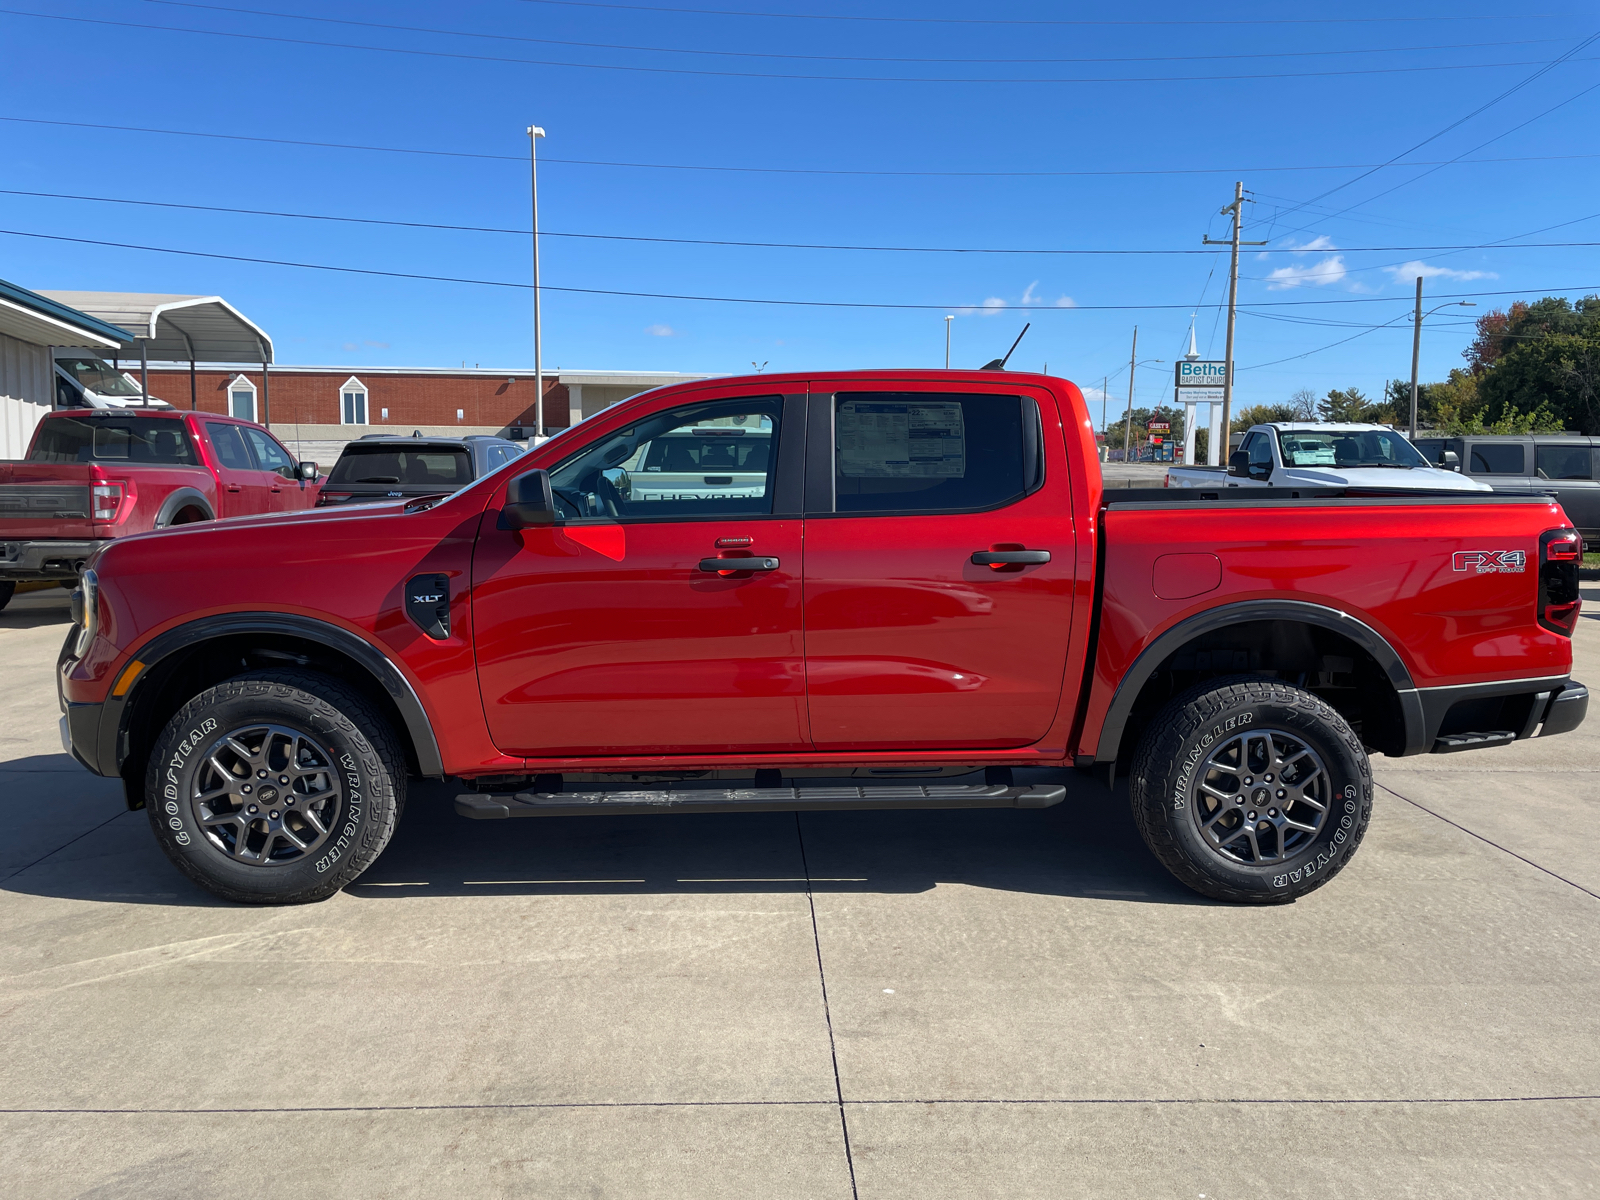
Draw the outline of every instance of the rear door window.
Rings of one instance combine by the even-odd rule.
[[[1536,473],[1539,478],[1553,480],[1594,480],[1593,453],[1589,446],[1540,445],[1536,447]]]
[[[1011,394],[885,393],[838,393],[834,398],[834,511],[842,513],[928,513],[974,511],[995,508],[1023,497],[1037,485],[1041,464],[1038,412],[1033,400]]]
[[[221,466],[231,470],[254,470],[255,466],[240,434],[240,428],[232,424],[220,422],[208,422],[206,428]]]
[[[1521,444],[1491,443],[1474,443],[1470,451],[1470,472],[1476,474],[1494,474],[1523,475],[1527,474],[1525,462],[1525,447]]]

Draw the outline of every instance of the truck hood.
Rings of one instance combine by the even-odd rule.
[[[1493,490],[1489,485],[1454,472],[1431,468],[1362,468],[1340,469],[1308,468],[1283,468],[1281,473],[1284,481],[1316,487],[1349,487],[1387,489],[1419,489],[1470,492],[1489,492]]]

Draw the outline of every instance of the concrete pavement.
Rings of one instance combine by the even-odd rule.
[[[1572,735],[1464,756],[1374,761],[1382,791],[1361,854],[1337,880],[1291,907],[1260,910],[1213,905],[1174,884],[1140,844],[1122,800],[1096,788],[1047,811],[578,818],[489,824],[456,819],[445,786],[417,786],[393,846],[359,884],[320,906],[264,910],[222,905],[185,882],[154,847],[143,813],[125,813],[118,785],[90,776],[60,752],[50,671],[66,627],[65,594],[19,597],[0,617],[7,685],[0,706],[0,1005],[7,1037],[0,1063],[0,1195],[36,1198],[210,1196],[973,1197],[1539,1196],[1594,1194],[1600,1156],[1600,717]],[[1587,584],[1575,676],[1600,681],[1600,588]]]

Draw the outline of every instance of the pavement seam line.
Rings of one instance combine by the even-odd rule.
[[[1600,895],[1578,883],[1563,876],[1504,846],[1397,792],[1383,784],[1377,784],[1382,790],[1475,838],[1600,901]]]
[[[109,824],[125,814],[128,810],[124,809],[115,813],[110,817],[78,835],[35,860],[5,876],[3,881],[8,881],[40,864],[49,858]]]
[[[710,1100],[706,1101],[605,1101],[293,1106],[273,1107],[117,1108],[0,1107],[0,1115],[284,1115],[326,1113],[490,1111],[729,1107],[839,1107],[835,1100]],[[845,1100],[844,1105],[881,1106],[969,1105],[974,1106],[1175,1106],[1196,1105],[1292,1106],[1297,1105],[1338,1106],[1520,1104],[1600,1101],[1600,1093],[1539,1096],[1355,1098],[1251,1098],[1245,1097],[1189,1098],[1116,1097],[1108,1098],[896,1098]]]
[[[827,1032],[842,1135],[853,1200],[860,1200],[857,1184],[838,1063],[837,1052],[827,991],[817,919],[808,861],[804,845],[800,811],[794,813],[797,839],[805,881],[807,902],[810,915],[824,1016]]]

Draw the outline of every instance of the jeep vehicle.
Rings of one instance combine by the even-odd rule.
[[[520,456],[526,448],[520,443],[487,435],[466,435],[462,437],[433,437],[416,433],[410,436],[371,433],[345,446],[317,500],[319,507],[431,495],[448,494]]]
[[[452,494],[165,530],[100,547],[84,572],[59,670],[64,745],[91,771],[118,778],[176,867],[216,895],[249,903],[323,899],[362,875],[389,842],[413,777],[457,780],[456,811],[476,821],[619,813],[1044,806],[1108,802],[1104,784],[1126,774],[1134,818],[1153,853],[1186,886],[1241,904],[1290,902],[1338,874],[1360,845],[1374,802],[1369,756],[1481,751],[1572,730],[1585,716],[1588,690],[1570,678],[1580,541],[1550,496],[1342,487],[1103,490],[1091,423],[1077,386],[1042,374],[906,370],[758,376],[673,385],[621,402]],[[655,463],[687,478],[667,488],[643,483]]]
[[[1415,445],[1425,457],[1445,470],[1458,472],[1497,491],[1539,491],[1555,496],[1574,523],[1590,549],[1600,545],[1600,438],[1573,434],[1498,435],[1486,434],[1455,437],[1419,437]]]

